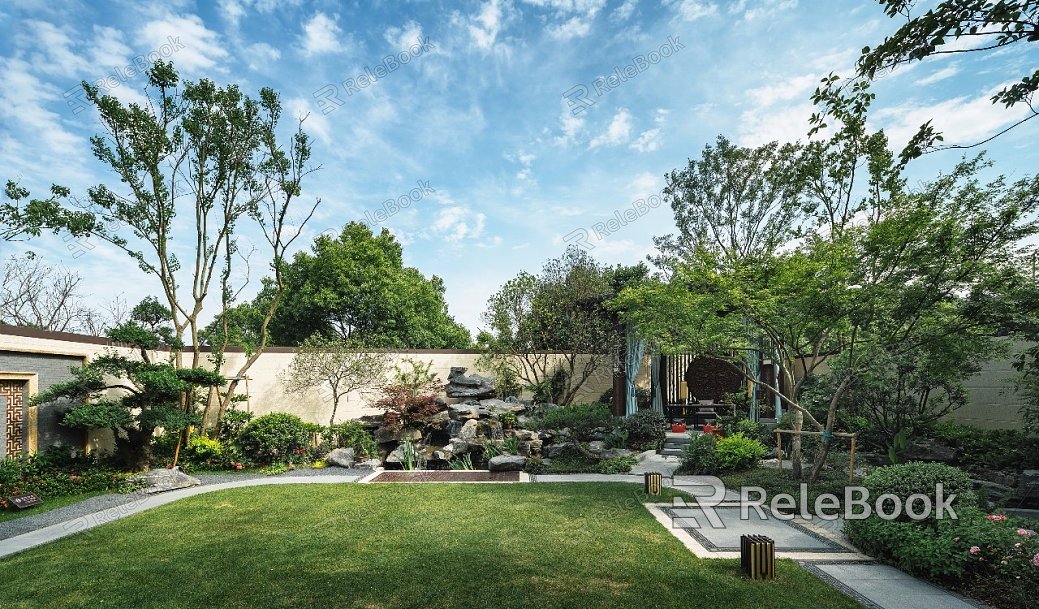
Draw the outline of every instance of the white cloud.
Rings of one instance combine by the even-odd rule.
[[[34,47],[40,51],[41,56],[34,56],[32,62],[37,69],[47,73],[67,76],[80,75],[89,70],[90,64],[84,56],[72,49],[72,36],[76,33],[66,28],[57,26],[49,22],[36,20],[28,20],[18,38],[21,45]]]
[[[611,15],[611,19],[615,21],[626,21],[633,13],[638,3],[638,0],[625,0],[625,2],[614,10]]]
[[[311,100],[299,97],[287,100],[284,104],[286,118],[293,126],[298,119],[305,116],[306,118],[303,124],[303,129],[309,134],[314,136],[326,145],[333,142],[332,130],[328,117],[315,109]]]
[[[817,85],[821,76],[814,74],[805,74],[780,81],[749,90],[747,94],[754,103],[763,106],[768,106],[780,101],[787,101],[798,98],[802,99],[807,98],[809,94]]]
[[[614,116],[606,130],[590,142],[589,148],[595,148],[601,146],[612,146],[621,144],[629,140],[632,128],[632,114],[625,108],[621,108]]]
[[[468,29],[474,45],[483,50],[487,50],[493,47],[502,26],[503,16],[503,11],[500,0],[490,0],[483,5],[478,13],[471,17]]]
[[[261,42],[247,46],[245,50],[250,69],[255,70],[261,70],[270,69],[271,65],[280,59],[281,55],[280,51],[276,48],[266,43]]]
[[[774,107],[755,107],[743,112],[740,117],[737,140],[741,146],[758,146],[772,141],[791,142],[805,139],[810,126],[808,121],[815,108],[808,102],[788,106]]]
[[[61,97],[61,93],[52,86],[37,78],[34,67],[21,59],[0,59],[0,82],[5,83],[0,89],[0,117],[5,117],[12,124],[16,124],[33,134],[33,142],[37,153],[45,151],[58,157],[75,157],[82,140],[63,128],[61,119],[58,114],[45,108],[45,104]]]
[[[579,133],[583,128],[585,121],[584,119],[574,115],[564,104],[560,120],[560,127],[563,135],[554,138],[557,144],[565,146],[575,142]]]
[[[409,21],[401,27],[391,26],[384,33],[385,40],[396,50],[406,50],[416,45],[421,45],[423,38],[423,29],[416,21]]]
[[[194,14],[184,16],[171,16],[147,22],[141,29],[138,35],[138,40],[146,49],[146,53],[163,53],[163,47],[178,44],[183,47],[174,49],[173,55],[176,67],[188,73],[196,74],[202,72],[223,71],[218,62],[229,56],[218,34],[206,27],[201,19]]]
[[[946,79],[956,75],[959,71],[958,63],[954,63],[940,70],[938,70],[926,77],[917,80],[915,84],[922,86],[929,85]]]
[[[659,139],[660,129],[654,128],[641,133],[639,137],[633,142],[630,147],[641,152],[650,152],[658,149],[660,145]]]
[[[303,27],[302,48],[305,55],[309,56],[339,52],[343,49],[342,42],[342,32],[337,23],[338,16],[329,17],[322,12],[317,12]]]
[[[246,10],[238,0],[220,0],[219,7],[223,16],[233,27],[237,27],[241,18],[246,14]]]
[[[731,13],[736,14],[742,13],[742,18],[748,21],[772,16],[780,12],[798,7],[798,0],[762,0],[759,2],[750,3],[745,0],[741,0],[737,5],[733,6],[730,10]],[[747,8],[748,4],[752,5]]]
[[[943,133],[946,145],[963,144],[972,144],[990,137],[1003,128],[1026,117],[1031,111],[1023,104],[1008,109],[991,102],[991,97],[1010,82],[999,85],[976,97],[963,96],[931,104],[909,103],[875,110],[872,117],[885,131],[896,149],[903,147],[923,123],[931,119],[935,130]]]
[[[549,26],[546,30],[551,38],[558,40],[567,40],[587,36],[591,29],[590,23],[578,17],[573,17],[563,23]]]
[[[473,239],[479,237],[483,232],[486,218],[485,214],[473,211],[467,207],[459,206],[442,208],[432,226],[433,231],[441,236],[445,241],[456,242],[465,239]]]
[[[694,21],[698,19],[716,14],[718,9],[717,5],[709,2],[703,2],[699,0],[666,0],[665,4],[670,7],[674,7],[678,17],[685,21]]]

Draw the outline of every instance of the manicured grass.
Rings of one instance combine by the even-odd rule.
[[[86,499],[109,492],[110,491],[95,491],[91,492],[73,495],[62,496],[50,499],[44,498],[44,504],[24,510],[4,510],[0,509],[0,522],[4,522],[38,514],[77,503]]]
[[[98,607],[357,608],[567,608],[572,607],[651,608],[851,608],[859,606],[790,562],[780,561],[776,582],[752,582],[741,579],[737,561],[697,560],[638,503],[644,498],[634,485],[618,484],[388,485],[310,485],[245,488],[211,493],[175,503],[0,561],[0,606],[6,609]]]

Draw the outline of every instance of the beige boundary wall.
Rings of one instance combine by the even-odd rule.
[[[285,412],[297,415],[307,421],[327,425],[331,419],[332,406],[331,397],[316,389],[301,393],[288,393],[282,379],[294,356],[294,348],[275,347],[267,349],[247,372],[247,380],[238,385],[237,393],[248,398],[237,407],[261,415],[273,412]],[[136,350],[115,344],[104,338],[0,325],[0,353],[34,355],[60,355],[71,356],[84,363],[105,352],[114,350],[124,354],[135,354]],[[404,350],[391,353],[391,364],[402,364],[408,359],[431,363],[431,368],[444,383],[452,366],[468,368],[467,373],[488,373],[476,364],[481,352],[475,350]],[[370,407],[374,397],[353,392],[343,399],[336,414],[336,422],[382,412]],[[593,401],[612,386],[612,370],[597,370],[577,395],[577,401]],[[246,359],[246,354],[239,352],[227,352],[222,372],[227,376],[234,376]],[[108,450],[112,447],[111,433],[103,431],[89,434],[86,448]],[[169,355],[167,351],[151,352],[153,360],[160,361]],[[33,426],[27,439],[34,447],[37,429]],[[34,382],[29,390],[31,394],[40,383]],[[646,376],[647,364],[640,376]],[[31,371],[0,371],[24,373]],[[44,386],[51,384],[44,379]]]

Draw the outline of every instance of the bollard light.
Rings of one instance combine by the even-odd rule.
[[[648,472],[644,474],[644,487],[646,495],[657,496],[661,495],[662,483],[662,474],[658,472]]]

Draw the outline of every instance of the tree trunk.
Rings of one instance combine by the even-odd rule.
[[[809,475],[808,481],[812,482],[816,481],[822,469],[825,464],[832,441],[832,433],[836,421],[837,407],[840,400],[850,384],[852,378],[850,374],[845,376],[841,383],[835,390],[828,408],[827,419],[825,430],[820,448],[815,458],[812,469]]]
[[[791,443],[790,457],[792,462],[791,467],[792,476],[796,479],[801,479],[802,475],[802,446],[800,433],[803,428],[803,413],[799,408],[795,408],[793,414],[793,431]]]
[[[145,471],[149,469],[151,461],[151,449],[150,442],[155,429],[147,430],[128,429],[123,431],[127,434],[126,438],[121,437],[119,430],[114,430],[117,455],[127,469],[133,472]]]

